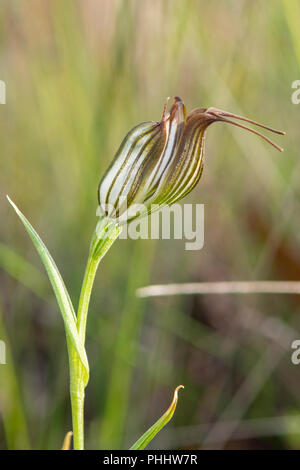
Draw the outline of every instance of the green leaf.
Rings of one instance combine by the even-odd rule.
[[[182,384],[176,387],[174,392],[173,399],[170,406],[166,412],[162,415],[160,419],[141,436],[129,450],[143,450],[148,444],[155,436],[171,419],[175,411],[178,399],[178,390],[185,387]]]
[[[84,347],[79,339],[76,323],[76,315],[68,293],[62,278],[55,263],[45,245],[29,222],[7,195],[8,201],[12,206],[24,225],[44,265],[53,288],[65,325],[66,335],[75,349],[85,370],[85,383],[87,383],[89,375],[89,369],[87,357]]]

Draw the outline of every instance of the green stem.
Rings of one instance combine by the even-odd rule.
[[[88,260],[82,285],[79,302],[77,316],[77,328],[80,340],[84,347],[85,341],[86,327],[90,298],[95,277],[99,263],[110,247],[120,234],[121,230],[119,226],[110,219],[105,218],[101,218],[98,223],[92,238]],[[73,446],[75,450],[84,450],[84,391],[86,384],[84,380],[84,368],[76,352],[68,340],[69,359],[70,365],[70,391],[72,412],[73,432]]]
[[[84,382],[82,379],[83,371],[83,367],[73,346],[72,346],[68,340],[68,346],[70,361],[70,393],[72,414],[73,434],[73,446],[74,450],[84,450],[84,418],[83,414],[84,408]]]
[[[86,327],[88,311],[92,288],[93,286],[95,277],[100,260],[101,259],[95,259],[91,253],[90,253],[87,264],[82,286],[79,303],[77,315],[77,327],[80,339],[84,344],[85,340]]]

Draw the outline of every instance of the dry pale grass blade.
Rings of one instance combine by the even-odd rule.
[[[143,298],[148,297],[153,297],[179,295],[200,294],[216,294],[214,295],[226,294],[300,294],[300,281],[236,281],[231,282],[211,282],[189,283],[175,284],[155,285],[151,285],[137,289],[136,295]]]
[[[71,442],[73,433],[74,432],[70,431],[68,432],[67,432],[66,436],[65,436],[61,450],[71,450]]]

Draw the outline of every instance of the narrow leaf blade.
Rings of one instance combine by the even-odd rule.
[[[85,350],[81,342],[80,342],[76,325],[76,315],[70,298],[62,278],[54,261],[49,252],[37,233],[22,213],[9,197],[7,196],[8,201],[12,206],[24,225],[43,263],[54,291],[64,322],[67,335],[76,351],[77,352],[86,372],[86,383],[88,382],[89,370],[88,362]]]
[[[155,436],[171,419],[175,411],[177,405],[178,399],[178,393],[179,389],[184,388],[183,384],[176,387],[174,392],[173,399],[169,407],[165,413],[157,420],[155,424],[146,431],[133,445],[129,450],[143,450],[148,444]]]

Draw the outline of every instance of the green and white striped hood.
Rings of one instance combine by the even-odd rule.
[[[255,124],[277,133],[282,133],[245,118],[214,108],[198,108],[186,115],[185,105],[179,97],[175,97],[174,102],[169,112],[166,111],[167,102],[164,107],[161,121],[157,122],[153,121],[141,123],[135,127],[126,135],[111,164],[101,180],[98,190],[100,213],[121,223],[127,222],[138,216],[144,215],[164,206],[172,204],[181,199],[191,191],[199,181],[203,170],[204,142],[205,132],[208,126],[214,122],[219,121],[226,122],[241,127],[259,135],[280,150],[280,148],[260,133],[227,118],[230,117]]]

